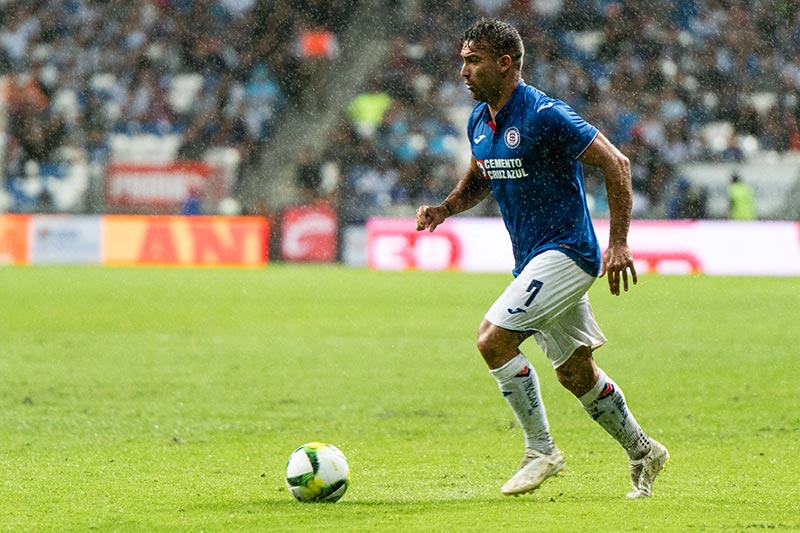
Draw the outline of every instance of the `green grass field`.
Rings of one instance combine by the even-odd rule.
[[[558,384],[546,360],[532,340],[523,345],[539,373],[554,436],[567,458],[567,471],[530,495],[505,499],[498,488],[513,472],[523,452],[520,432],[474,346],[475,330],[486,309],[509,280],[509,276],[451,273],[382,273],[356,269],[272,265],[262,270],[208,269],[133,269],[86,267],[5,267],[0,270],[0,529],[41,531],[98,530],[133,531],[630,531],[800,529],[800,278],[643,277],[632,292],[614,299],[602,279],[590,292],[596,314],[610,342],[596,354],[600,365],[624,388],[630,407],[646,430],[669,447],[673,459],[649,500],[626,501],[628,478],[625,454],[582,410],[576,400]],[[312,439],[333,442],[347,454],[353,475],[350,489],[338,504],[299,504],[283,486],[284,465],[293,448]]]

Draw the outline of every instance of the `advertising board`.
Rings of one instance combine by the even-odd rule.
[[[109,265],[169,265],[192,266],[261,266],[267,262],[268,224],[266,219],[259,217],[230,217],[128,216],[104,216],[103,254],[102,263]]]
[[[185,161],[166,163],[116,163],[109,165],[106,175],[105,200],[109,208],[125,208],[176,209],[195,191],[204,198],[219,201],[228,193],[224,190],[222,173],[214,167],[203,162]]]
[[[36,264],[65,264],[99,264],[101,260],[101,234],[102,216],[85,216],[77,217],[69,216],[50,215],[31,217],[29,238],[30,246],[30,262]]]
[[[800,276],[800,222],[676,221],[632,221],[629,240],[638,273],[656,272],[666,274],[700,273],[718,275]],[[456,270],[476,272],[510,272],[514,266],[510,240],[501,219],[456,217],[448,220],[433,232],[416,232],[413,219],[373,218],[367,223],[367,265],[380,270]],[[593,222],[602,248],[607,245],[609,225],[607,220]]]
[[[5,264],[24,264],[28,262],[28,248],[29,228],[31,215],[0,215],[0,265]]]
[[[281,219],[281,256],[283,260],[293,262],[332,262],[336,260],[337,250],[338,221],[336,213],[332,207],[326,204],[315,204],[317,205],[287,207],[283,212]]]

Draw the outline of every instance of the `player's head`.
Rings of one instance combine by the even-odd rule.
[[[511,24],[495,19],[483,19],[478,21],[465,31],[461,43],[461,54],[463,61],[461,73],[476,100],[492,102],[502,91],[504,87],[514,86],[519,78],[523,62],[524,48],[522,40],[518,32]]]

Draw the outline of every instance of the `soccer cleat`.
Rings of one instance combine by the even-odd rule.
[[[545,480],[563,470],[565,463],[562,453],[556,448],[552,454],[547,455],[532,449],[528,449],[518,470],[501,488],[501,492],[506,496],[523,494],[534,490],[540,486]]]
[[[649,497],[652,495],[652,490],[655,479],[670,457],[667,448],[656,441],[651,439],[651,447],[647,454],[641,459],[630,462],[630,467],[631,481],[633,490],[627,494],[627,497],[633,499]]]

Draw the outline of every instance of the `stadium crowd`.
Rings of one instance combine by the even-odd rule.
[[[15,196],[18,210],[46,210],[51,207],[45,187],[31,204],[29,176],[33,173],[46,179],[63,177],[75,155],[87,157],[90,165],[105,165],[111,155],[110,135],[178,134],[181,140],[175,158],[199,159],[210,146],[234,147],[240,154],[242,169],[253,162],[259,148],[271,134],[276,118],[286,106],[299,103],[305,87],[314,82],[306,55],[319,52],[319,37],[333,41],[360,3],[352,0],[278,0],[260,3],[253,0],[150,0],[142,2],[83,0],[0,1],[0,75],[9,78],[6,100],[8,133],[2,166],[6,188]],[[178,106],[175,90],[187,75],[199,76],[199,86],[186,105]]]
[[[700,160],[740,161],[754,152],[800,150],[800,59],[800,4],[786,1],[696,0],[669,2],[578,0],[451,0],[424,2],[417,15],[395,33],[389,63],[375,72],[364,92],[382,112],[361,117],[351,109],[350,118],[336,133],[336,158],[343,169],[346,201],[351,204],[350,219],[364,217],[363,204],[373,206],[373,212],[440,200],[460,173],[453,168],[452,146],[468,151],[454,140],[462,136],[470,101],[459,77],[458,35],[476,16],[498,16],[517,25],[527,43],[523,77],[552,96],[564,99],[608,135],[632,159],[636,215],[642,217],[702,218],[706,214],[704,192],[691,187],[677,172],[683,163]],[[607,210],[603,187],[597,175],[587,175],[587,186],[599,214]],[[346,140],[351,150],[340,150]],[[494,212],[489,202],[483,212]]]
[[[800,151],[800,5],[790,0],[686,0],[671,2],[592,0],[420,0],[394,3],[406,10],[402,22],[391,27],[389,58],[364,81],[360,94],[351,102],[341,102],[341,117],[324,151],[314,159],[304,152],[296,174],[305,199],[320,195],[339,203],[344,221],[359,221],[373,213],[406,212],[420,202],[439,200],[461,173],[464,163],[463,127],[472,102],[459,77],[458,38],[475,17],[501,17],[517,25],[526,41],[524,80],[567,102],[604,132],[632,159],[637,216],[703,217],[703,194],[682,183],[677,171],[684,162],[702,160],[740,161],[756,151]],[[196,160],[209,146],[232,146],[241,154],[242,168],[252,163],[288,105],[302,106],[309,84],[320,83],[304,58],[305,36],[320,30],[335,41],[358,7],[359,1],[285,0],[152,0],[145,2],[74,0],[31,0],[4,3],[0,23],[0,71],[13,79],[8,101],[8,131],[3,168],[6,188],[13,192],[33,160],[41,173],[59,174],[65,146],[82,151],[99,166],[110,158],[109,136],[114,133],[180,133],[182,141],[176,157]],[[177,109],[169,91],[176,78],[189,72],[202,75],[201,89],[185,108]],[[587,185],[597,214],[605,210],[604,188],[596,175],[588,174]],[[333,186],[321,186],[323,169],[334,166],[339,177]],[[41,197],[38,205],[16,204],[18,210],[47,209]],[[489,202],[475,213],[494,213]]]

